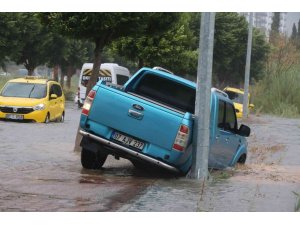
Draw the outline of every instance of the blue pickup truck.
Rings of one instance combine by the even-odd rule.
[[[161,70],[146,68],[142,68],[122,87],[114,86],[103,81],[99,81],[88,94],[83,107],[80,122],[80,133],[83,137],[81,144],[82,148],[81,161],[83,167],[89,169],[100,169],[105,162],[108,155],[113,155],[116,159],[120,157],[128,159],[137,167],[145,167],[149,169],[159,167],[176,173],[185,174],[189,171],[192,161],[192,137],[196,87],[195,83]],[[222,168],[245,162],[247,154],[247,143],[245,137],[250,135],[250,128],[244,125],[238,126],[233,102],[228,98],[227,94],[212,87],[211,98],[210,142],[211,146],[209,157],[209,167]]]

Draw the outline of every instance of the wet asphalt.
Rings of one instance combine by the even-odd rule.
[[[142,171],[135,169],[131,163],[125,159],[115,160],[113,157],[109,156],[102,170],[86,170],[82,168],[80,161],[80,153],[73,151],[75,139],[81,111],[71,102],[67,103],[65,122],[61,123],[52,122],[48,124],[30,123],[24,123],[8,121],[0,121],[0,133],[1,137],[0,146],[0,211],[105,211],[117,211],[129,209],[128,204],[148,191],[150,187],[156,187],[155,183],[159,181],[166,181],[168,183],[178,179],[172,175],[162,174],[155,172],[151,173]],[[195,211],[194,203],[187,203],[191,205],[188,209],[180,207],[176,210]],[[171,208],[165,208],[166,211]]]
[[[252,128],[252,134],[249,140],[249,153],[247,162],[245,166],[223,171],[210,171],[210,180],[203,186],[200,182],[183,177],[176,177],[172,175],[155,172],[148,172],[136,170],[129,161],[124,159],[116,160],[112,157],[108,158],[102,170],[84,170],[80,163],[80,153],[73,152],[76,133],[78,127],[80,112],[74,104],[69,101],[66,108],[66,117],[64,123],[39,124],[35,123],[24,123],[0,121],[0,211],[107,211],[144,211],[148,212],[167,211],[175,212],[186,211],[294,211],[297,200],[295,193],[300,193],[300,141],[299,137],[300,125],[300,120],[294,119],[280,119],[268,116],[256,117],[252,116],[246,123]]]

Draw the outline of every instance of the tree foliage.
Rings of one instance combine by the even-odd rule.
[[[137,67],[149,66],[147,67],[160,66],[171,69],[175,73],[180,74],[193,73],[197,60],[197,54],[196,49],[190,48],[196,39],[189,27],[190,14],[186,14],[172,13],[168,14],[164,13],[156,13],[153,19],[150,15],[149,17],[154,25],[158,22],[155,21],[161,21],[161,18],[168,18],[168,20],[164,20],[163,29],[158,29],[155,31],[151,23],[146,23],[147,25],[143,31],[139,33],[134,32],[128,36],[116,40],[111,47],[111,54],[120,55],[132,61],[136,62]]]
[[[74,38],[93,41],[95,43],[93,72],[87,87],[88,92],[95,83],[96,83],[101,62],[101,54],[105,46],[109,45],[114,40],[123,36],[129,35],[132,31],[137,32],[144,29],[147,24],[144,22],[146,17],[141,13],[48,13],[40,15],[43,23],[52,29],[65,35]],[[151,20],[148,20],[151,29],[155,29],[155,26],[159,26],[164,23],[160,21],[158,24],[153,24]]]
[[[46,63],[49,52],[47,47],[48,43],[51,39],[51,37],[46,27],[42,26],[38,17],[36,13],[17,13],[16,17],[17,19],[16,25],[20,31],[15,38],[19,42],[18,49],[18,53],[13,57],[14,61],[18,64],[23,64],[28,71],[29,75],[33,74],[34,69],[38,66]]]
[[[292,31],[291,38],[292,40],[296,40],[297,38],[297,29],[295,23],[293,23]]]
[[[280,20],[280,12],[274,12],[274,14],[272,20],[270,35],[270,42],[276,41],[275,38],[276,40],[279,34]]]
[[[19,22],[19,14],[15,13],[5,13],[1,12],[0,15],[0,63],[2,67],[4,67],[4,63],[8,60],[13,58],[18,55],[19,55],[20,45],[23,45],[19,42],[21,40],[15,37],[20,37],[21,32],[18,26]]]
[[[69,73],[71,67],[80,66],[83,62],[93,59],[95,64],[91,80],[90,87],[95,83],[98,75],[98,70],[103,59],[115,61],[117,59],[136,69],[142,66],[162,66],[184,76],[189,75],[196,77],[201,13],[0,13],[0,29],[1,33],[0,40],[0,62],[8,58],[24,65],[31,72],[37,65],[46,64],[53,67],[59,65],[65,74]],[[213,74],[215,82],[225,84],[242,82],[244,75],[248,26],[245,18],[235,13],[216,13]],[[254,29],[251,68],[251,77],[258,78],[264,66],[265,59],[269,48],[262,33]]]
[[[215,22],[214,47],[213,64],[213,78],[214,84],[223,86],[231,84],[237,85],[243,81],[244,77],[248,31],[248,24],[245,18],[235,13],[216,13]],[[253,36],[251,67],[251,77],[257,80],[262,73],[269,49],[269,46],[265,39],[264,35],[258,30],[254,29]],[[196,38],[194,45],[198,47],[200,28],[200,13],[195,13],[191,15],[190,29],[194,30],[194,34]],[[194,68],[195,73],[196,75],[196,68]]]

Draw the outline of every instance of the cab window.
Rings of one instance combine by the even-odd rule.
[[[231,131],[235,132],[237,128],[237,126],[236,115],[235,110],[233,105],[229,103],[226,103],[225,118],[225,129]]]
[[[218,127],[220,128],[224,128],[224,124],[225,108],[225,102],[220,100],[219,100],[218,115]]]
[[[61,97],[62,95],[62,91],[60,86],[56,84],[52,84],[50,88],[50,92],[49,96],[51,96],[51,94],[55,94],[58,96],[56,97]]]
[[[227,131],[235,132],[237,128],[237,124],[235,110],[233,105],[229,103],[219,100],[218,119],[218,128],[220,128]]]
[[[56,84],[52,85],[54,86],[57,96],[60,97],[62,96],[62,91],[60,86]]]

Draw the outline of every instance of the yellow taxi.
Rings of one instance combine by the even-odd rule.
[[[65,99],[64,94],[61,87],[59,83],[48,79],[43,79],[39,77],[33,76],[28,76],[24,78],[13,79],[7,82],[0,92],[0,119],[14,120],[27,121],[33,121],[41,123],[47,123],[50,121],[58,121],[63,122],[65,115]]]
[[[237,118],[242,118],[243,112],[243,103],[244,91],[243,89],[239,89],[230,87],[226,87],[223,91],[227,94],[230,99],[234,102],[234,106],[236,111],[236,114]],[[253,110],[254,106],[253,104],[250,104],[250,92],[248,95],[248,108]]]

